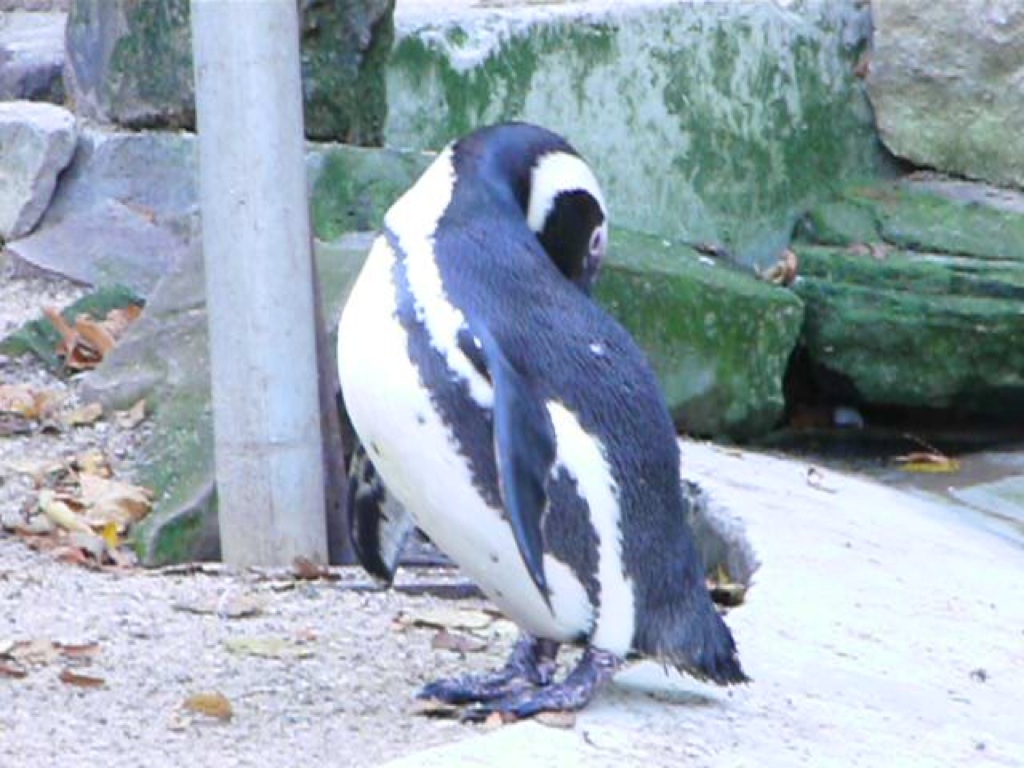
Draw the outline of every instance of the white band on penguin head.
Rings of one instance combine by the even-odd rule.
[[[537,234],[541,232],[558,196],[564,193],[575,191],[585,191],[594,198],[607,218],[607,211],[603,195],[594,173],[586,162],[576,155],[560,151],[543,154],[538,160],[532,171],[527,219],[530,229]]]

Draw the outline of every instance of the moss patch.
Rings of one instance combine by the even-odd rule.
[[[311,205],[313,227],[317,237],[327,241],[333,240],[347,232],[375,230],[379,228],[387,209],[415,180],[429,164],[431,157],[425,153],[400,152],[391,150],[358,148],[346,145],[332,145],[323,147],[313,172],[314,176]]]
[[[441,37],[424,35],[408,36],[399,41],[392,54],[390,67],[403,75],[416,90],[428,96],[436,83],[439,88],[440,109],[432,111],[429,128],[419,139],[419,145],[436,149],[483,124],[521,117],[536,74],[540,68],[547,65],[547,57],[558,56],[562,66],[570,68],[573,85],[571,93],[564,95],[581,103],[586,97],[586,75],[590,66],[609,61],[614,49],[614,27],[606,24],[581,24],[570,21],[535,27],[527,34],[509,35],[498,47],[475,66],[460,68],[453,62],[466,53],[460,50],[473,42],[466,30],[460,27],[450,27]]]
[[[1024,416],[1024,252],[1024,214],[915,188],[911,181],[847,188],[837,201],[816,207],[804,220],[803,240],[850,244],[839,248],[797,243],[801,278],[794,288],[808,305],[803,337],[821,393],[838,401],[928,409],[950,409],[999,418]]]
[[[42,316],[39,319],[32,321],[0,341],[0,353],[16,356],[26,354],[33,354],[50,370],[55,373],[67,373],[62,360],[55,352],[60,339],[60,335],[49,320]],[[60,314],[72,326],[77,317],[84,314],[96,320],[102,320],[112,310],[129,306],[143,304],[142,299],[130,289],[124,286],[117,285],[100,288],[68,306]]]
[[[610,258],[595,289],[596,297],[633,335],[648,354],[678,426],[693,434],[747,438],[766,432],[776,424],[783,411],[782,376],[798,336],[803,314],[800,300],[790,291],[767,284],[746,273],[722,264],[710,263],[691,249],[653,237],[617,230],[613,236]]]

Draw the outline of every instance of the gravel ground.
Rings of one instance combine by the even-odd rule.
[[[365,577],[356,569],[332,569],[332,579],[299,580],[287,575],[218,572],[151,572],[133,568],[98,570],[57,562],[52,552],[30,550],[25,538],[0,530],[0,768],[17,766],[328,765],[367,765],[474,734],[480,728],[414,714],[413,694],[426,680],[499,664],[508,650],[515,628],[483,611],[484,602],[471,599],[452,601],[400,592],[364,591]],[[145,428],[122,429],[104,419],[91,426],[0,437],[0,515],[13,516],[34,503],[36,488],[31,479],[9,468],[28,459],[66,458],[91,448],[104,451],[118,480],[132,481],[132,452]],[[43,305],[63,306],[78,297],[82,289],[58,279],[15,279],[6,271],[0,278],[0,338],[35,316]],[[77,408],[76,382],[53,377],[31,360],[0,358],[0,382],[56,390],[65,397],[61,410]],[[417,571],[404,577],[414,584],[453,581],[452,573]],[[434,648],[455,636],[459,650]],[[439,638],[438,624],[450,627],[452,634]],[[199,693],[194,712],[185,702]]]

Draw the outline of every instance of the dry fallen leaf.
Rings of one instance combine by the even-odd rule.
[[[112,474],[109,463],[103,452],[97,449],[91,449],[80,453],[74,457],[73,466],[81,473],[93,475],[105,478],[109,478]]]
[[[486,629],[494,623],[495,619],[494,615],[478,610],[463,608],[451,608],[442,606],[435,608],[426,608],[419,610],[414,614],[401,614],[396,617],[396,622],[401,625],[434,629],[459,629],[471,631],[477,631]]]
[[[52,491],[45,489],[39,493],[38,506],[41,511],[57,525],[71,532],[93,533],[91,527],[62,500],[58,498]]]
[[[265,658],[290,659],[308,658],[314,655],[313,649],[288,639],[271,636],[251,637],[231,638],[225,641],[225,646],[229,652]]]
[[[489,646],[486,642],[479,638],[468,635],[450,632],[447,628],[441,628],[434,636],[431,641],[431,647],[435,650],[446,650],[461,654],[479,652],[484,650]]]
[[[105,681],[103,678],[79,673],[69,668],[65,668],[60,672],[59,679],[64,683],[80,687],[89,688],[95,688],[105,686]]]
[[[146,414],[146,403],[145,399],[141,399],[125,411],[115,411],[115,422],[121,429],[133,429],[145,420]]]
[[[66,426],[87,426],[93,424],[101,418],[103,414],[103,409],[101,403],[94,402],[78,408],[63,416],[61,420]]]
[[[895,457],[894,461],[901,465],[901,469],[908,472],[923,473],[953,473],[959,471],[960,465],[957,460],[936,452],[917,451],[901,456]]]
[[[56,349],[57,354],[64,358],[65,365],[72,370],[86,370],[95,368],[114,347],[125,330],[141,313],[141,308],[134,306],[112,310],[103,321],[97,321],[87,315],[78,315],[72,328],[56,308],[49,307],[44,309],[44,313],[61,337]]]
[[[143,311],[141,306],[134,304],[128,306],[111,310],[103,322],[104,326],[115,339],[119,339],[124,333],[128,326],[140,317]]]
[[[116,343],[115,338],[104,325],[83,314],[76,317],[75,328],[84,343],[99,354],[100,359],[106,356],[114,347]]]
[[[315,580],[330,577],[330,570],[328,566],[315,562],[304,556],[297,556],[293,562],[293,570],[295,578],[302,580]]]
[[[51,550],[52,557],[59,562],[71,565],[90,567],[94,567],[96,563],[84,550],[79,547],[73,546],[58,546]]]
[[[97,642],[88,642],[86,643],[55,643],[56,647],[61,656],[70,660],[90,659],[98,653],[100,647]]]
[[[539,723],[549,727],[563,729],[571,729],[575,727],[576,721],[576,713],[572,711],[548,711],[537,714],[534,719]]]
[[[788,249],[784,249],[777,262],[761,274],[762,279],[768,282],[785,286],[791,285],[796,279],[798,268],[798,260],[796,254],[792,251]]]
[[[35,394],[29,386],[24,384],[0,384],[0,411],[14,413],[35,420],[38,416]]]
[[[105,540],[100,536],[92,532],[88,532],[74,531],[69,534],[67,541],[67,546],[73,548],[78,549],[92,561],[96,563],[102,563],[107,552],[107,546]]]
[[[116,523],[122,530],[131,524],[144,518],[152,510],[152,493],[146,488],[91,474],[84,473],[79,476],[81,491],[81,501],[86,506],[85,517],[89,524],[101,528],[112,522]]]
[[[0,659],[0,678],[7,678],[18,679],[26,677],[28,673],[26,669],[20,665],[14,662]]]
[[[111,551],[116,550],[120,545],[119,527],[116,522],[112,521],[105,524],[101,530],[100,535],[106,546]]]
[[[233,709],[231,703],[225,695],[219,692],[212,691],[192,694],[184,700],[183,707],[190,711],[223,721],[230,720],[233,716]]]
[[[38,666],[46,665],[56,661],[59,656],[59,650],[55,643],[45,638],[38,638],[16,643],[7,655],[12,659],[25,665]]]

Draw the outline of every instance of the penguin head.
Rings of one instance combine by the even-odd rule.
[[[604,196],[592,170],[575,149],[561,136],[538,126],[516,122],[500,124],[481,129],[461,139],[455,146],[455,158],[475,158],[478,172],[484,176],[498,195],[511,198],[524,216],[528,225],[561,273],[588,295],[605,256],[608,240],[608,219]]]

